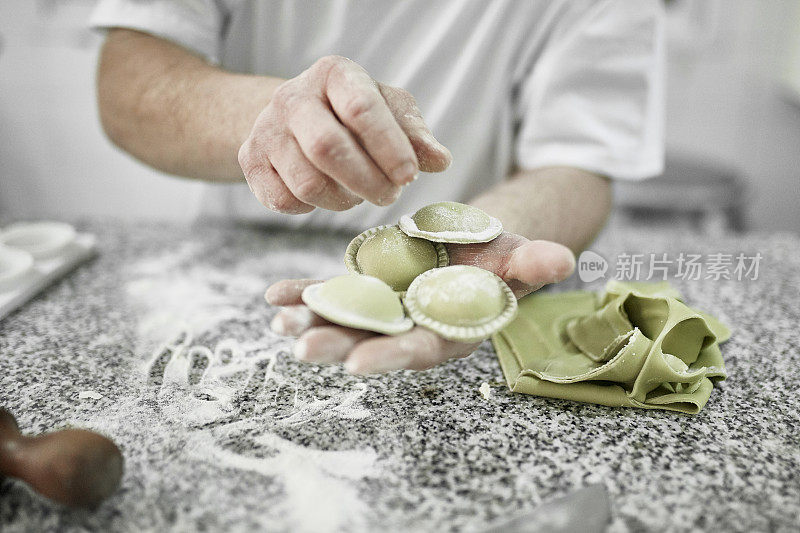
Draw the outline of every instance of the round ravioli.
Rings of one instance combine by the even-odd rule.
[[[345,264],[350,272],[373,276],[383,281],[396,291],[403,293],[418,275],[433,268],[447,266],[448,256],[446,249],[441,243],[433,243],[427,240],[408,236],[395,225],[381,226],[367,230],[353,239],[347,248],[345,256]]]
[[[405,296],[404,303],[411,319],[417,324],[428,328],[449,340],[465,342],[475,342],[486,338],[506,326],[517,314],[517,301],[512,291],[501,278],[486,270],[466,265],[456,265],[428,271],[420,275],[412,282]]]
[[[408,235],[414,237],[423,238],[434,242],[453,243],[476,243],[489,242],[498,236],[503,230],[501,222],[478,208],[461,203],[445,201],[431,204],[422,208],[412,215],[403,215],[399,222],[400,229]]]
[[[402,333],[412,328],[413,322],[405,316],[403,306],[399,297],[386,283],[374,277],[360,274],[349,274],[332,278],[325,282],[309,286],[302,293],[302,301],[313,311],[331,322],[348,327],[392,335]]]

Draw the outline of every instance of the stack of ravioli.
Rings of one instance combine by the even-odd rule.
[[[398,335],[410,330],[415,324],[429,329],[446,339],[466,343],[480,342],[506,326],[517,313],[517,301],[512,291],[503,280],[492,272],[471,265],[450,265],[446,243],[470,244],[490,242],[501,234],[503,229],[499,220],[472,206],[453,202],[436,202],[401,218],[398,225],[387,225],[369,229],[356,236],[347,247],[344,260],[349,274],[307,287],[302,294],[302,300],[311,310],[330,321],[343,326],[391,335]]]
[[[715,383],[727,377],[719,345],[730,337],[729,329],[713,317],[683,303],[681,295],[667,283],[643,283],[610,281],[602,295],[584,291],[561,293],[535,293],[520,300],[518,314],[514,321],[492,337],[508,385],[514,392],[613,406],[623,406],[697,413],[706,405]]]

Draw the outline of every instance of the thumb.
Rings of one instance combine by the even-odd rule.
[[[452,162],[452,156],[449,150],[434,137],[424,120],[413,96],[406,91],[400,88],[379,84],[379,89],[398,123],[408,137],[417,156],[420,170],[427,172],[440,172],[446,170]]]
[[[447,248],[451,264],[463,264],[477,266],[500,276],[509,286],[519,299],[545,285],[558,282],[568,277],[574,269],[575,265],[574,255],[569,248],[555,242],[543,240],[529,240],[517,234],[504,232],[495,239],[486,243],[460,244],[448,244]]]
[[[575,267],[575,257],[571,250],[565,246],[551,241],[539,240],[534,240],[525,243],[514,250],[508,261],[508,268],[503,278],[510,280],[515,280],[535,289],[547,284],[556,283],[565,279],[572,273]]]

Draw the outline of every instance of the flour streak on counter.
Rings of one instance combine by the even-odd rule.
[[[258,425],[249,421],[228,424],[213,433],[196,433],[187,441],[187,449],[192,456],[220,467],[275,477],[282,481],[286,498],[280,505],[282,513],[288,515],[292,530],[313,532],[322,531],[339,531],[363,528],[362,518],[367,510],[359,495],[357,483],[377,473],[376,464],[377,454],[370,448],[341,451],[325,451],[303,447],[269,433],[258,434],[252,438],[254,453],[266,451],[275,454],[270,457],[254,457],[250,455],[239,454],[225,448],[219,444],[226,437],[239,436],[258,429]]]
[[[130,266],[125,292],[137,313],[138,352],[149,353],[139,368],[145,397],[151,398],[171,427],[182,427],[185,440],[183,458],[223,468],[275,478],[283,487],[284,497],[272,511],[286,517],[294,531],[336,531],[361,528],[368,510],[359,495],[359,483],[376,473],[377,453],[371,448],[348,450],[320,450],[296,444],[263,428],[296,427],[324,419],[356,420],[368,418],[371,412],[360,403],[369,390],[363,382],[343,390],[329,390],[324,398],[299,393],[302,383],[293,382],[274,370],[279,357],[287,357],[288,343],[271,333],[265,324],[250,341],[226,337],[212,343],[207,340],[225,331],[225,322],[242,318],[242,302],[257,298],[259,305],[266,305],[261,298],[268,283],[256,274],[265,260],[274,268],[307,277],[326,277],[340,273],[341,265],[313,254],[289,251],[243,260],[222,269],[202,261],[203,250],[195,244],[187,244],[165,255],[146,258]],[[233,450],[228,443],[246,438],[252,443],[247,451]]]
[[[175,250],[156,256],[144,258],[128,267],[125,291],[131,303],[140,313],[138,328],[139,340],[145,346],[173,339],[181,332],[188,331],[196,336],[211,330],[226,321],[241,317],[241,301],[255,297],[264,306],[262,296],[268,284],[263,277],[257,275],[267,262],[274,271],[284,271],[289,275],[304,277],[327,278],[344,272],[344,264],[310,252],[296,251],[283,251],[241,260],[232,265],[216,266],[204,261],[203,249],[195,243],[187,243]]]
[[[279,426],[295,426],[330,418],[353,419],[367,418],[371,413],[358,402],[367,391],[366,385],[358,384],[351,390],[341,392],[323,400],[312,397],[308,402],[298,398],[296,386],[293,396],[285,385],[287,381],[273,370],[277,353],[257,352],[249,359],[243,349],[227,364],[214,359],[194,390],[190,383],[176,379],[168,382],[167,377],[186,376],[182,364],[167,368],[181,368],[180,372],[165,370],[163,383],[158,394],[158,402],[161,410],[166,416],[186,425],[186,443],[183,454],[186,459],[206,462],[214,467],[252,473],[273,478],[282,484],[284,496],[277,505],[276,511],[287,518],[292,530],[313,532],[361,529],[368,510],[359,495],[359,483],[376,472],[376,452],[371,448],[351,450],[321,450],[298,445],[262,429],[273,424]],[[274,407],[278,405],[281,392],[292,396],[288,414],[282,415]],[[245,453],[230,449],[225,443],[249,440],[251,444]],[[248,401],[259,401],[261,409],[250,415],[246,414],[242,404]],[[246,378],[239,381],[244,387],[231,387],[226,379],[241,376],[243,369],[247,369]],[[204,352],[213,357],[213,352],[202,346],[193,346],[187,351]],[[275,395],[267,394],[271,385]],[[244,396],[250,391],[253,397]]]

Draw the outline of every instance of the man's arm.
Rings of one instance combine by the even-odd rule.
[[[235,74],[214,67],[184,49],[162,39],[134,31],[117,29],[110,31],[101,55],[98,76],[98,98],[102,123],[111,140],[137,158],[166,172],[200,179],[234,181],[244,176],[256,197],[268,208],[285,213],[305,213],[317,207],[334,210],[347,210],[365,199],[378,205],[389,205],[399,196],[402,187],[413,181],[419,170],[434,172],[446,169],[451,160],[450,152],[433,137],[411,95],[403,89],[387,86],[371,78],[363,68],[344,57],[324,56],[292,80]]]
[[[179,46],[143,33],[122,29],[112,29],[109,33],[101,52],[98,70],[98,102],[101,121],[107,135],[116,144],[143,162],[171,174],[214,181],[241,181],[243,174],[237,160],[237,151],[249,134],[256,118],[269,101],[276,88],[284,81],[278,78],[233,74],[214,67]]]
[[[505,231],[516,233],[532,240],[537,239],[549,240],[565,245],[577,254],[589,244],[603,227],[612,207],[611,183],[609,179],[587,171],[570,167],[549,167],[533,170],[518,170],[506,181],[490,189],[470,202],[502,221]]]

